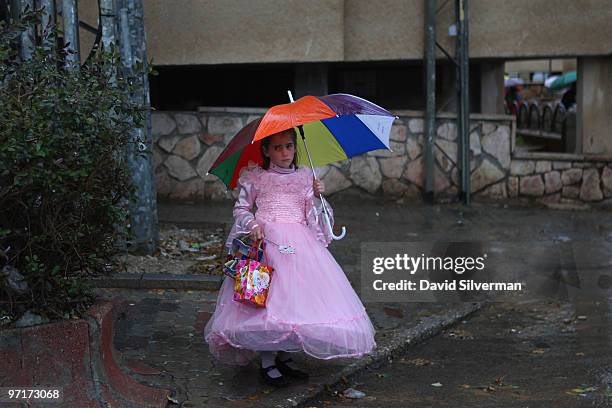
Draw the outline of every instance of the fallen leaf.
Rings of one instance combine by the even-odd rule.
[[[364,392],[357,390],[353,388],[348,388],[343,391],[342,395],[347,398],[352,399],[360,399],[366,396]]]
[[[405,363],[413,365],[418,367],[433,364],[430,360],[425,359],[421,358],[414,358],[416,359],[406,360],[399,360],[403,363]]]
[[[567,394],[572,395],[577,395],[584,396],[587,394],[585,393],[593,392],[597,390],[597,387],[587,386],[583,384],[583,385],[580,386],[570,390],[566,392]]]

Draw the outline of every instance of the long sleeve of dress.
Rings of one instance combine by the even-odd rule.
[[[309,187],[307,191],[306,202],[306,218],[308,226],[314,233],[317,239],[327,247],[332,239],[327,224],[323,210],[323,206],[320,198],[314,196],[314,192],[312,186],[312,177],[310,177]],[[333,209],[327,200],[323,198],[329,217],[332,228],[334,224],[334,220]]]
[[[225,246],[230,250],[233,239],[240,235],[249,234],[258,224],[252,211],[256,196],[252,170],[245,169],[241,173],[237,182],[238,192],[238,196],[235,204],[233,210],[234,223],[226,241]]]

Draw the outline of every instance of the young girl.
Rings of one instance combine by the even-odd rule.
[[[265,239],[265,256],[262,261],[274,268],[266,308],[259,308],[233,301],[234,281],[225,278],[219,293],[215,311],[205,328],[204,335],[212,354],[220,361],[231,364],[246,365],[259,351],[261,358],[260,376],[269,384],[279,386],[288,385],[288,377],[303,379],[309,377],[292,362],[288,353],[302,351],[318,359],[328,359],[340,357],[359,357],[371,352],[375,347],[374,335],[375,331],[362,303],[352,288],[343,271],[326,247],[331,241],[322,212],[322,205],[318,195],[324,191],[324,183],[314,179],[310,169],[296,167],[296,135],[292,128],[263,139],[261,145],[263,168],[251,163],[241,171],[238,179],[239,195],[233,210],[235,221],[226,243],[230,247],[233,238],[241,234],[249,234],[252,239]],[[333,221],[333,213],[326,200],[327,210]],[[255,204],[257,210],[255,215],[251,212]]]

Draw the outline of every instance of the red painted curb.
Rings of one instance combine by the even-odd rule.
[[[114,356],[113,339],[113,327],[114,323],[113,314],[113,308],[121,309],[122,303],[117,300],[99,304],[91,308],[88,313],[93,319],[97,326],[96,330],[99,334],[99,357],[104,376],[111,391],[120,398],[143,407],[156,407],[163,408],[167,406],[168,402],[169,391],[155,388],[144,385],[136,381],[121,369]],[[108,395],[107,390],[103,390],[103,393]]]
[[[63,398],[60,404],[64,408],[116,408],[147,407],[166,408],[170,391],[150,387],[138,382],[121,369],[115,358],[113,346],[113,312],[123,305],[118,301],[96,303],[88,312],[88,319],[83,319],[57,322],[18,329],[4,330],[0,332],[0,361],[2,365],[0,380],[0,387],[62,389]],[[35,405],[36,401],[29,401]]]
[[[62,406],[69,407],[99,407],[94,383],[91,374],[90,348],[87,322],[79,319],[4,331],[0,335],[0,359],[3,363],[3,374],[0,380],[0,386],[21,388],[42,387],[49,389],[61,389],[63,396]]]

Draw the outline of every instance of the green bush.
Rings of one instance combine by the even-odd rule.
[[[9,314],[13,319],[30,310],[49,319],[60,318],[85,310],[92,300],[91,290],[83,278],[107,270],[119,248],[117,242],[128,240],[128,218],[126,200],[133,198],[134,191],[126,161],[126,153],[130,140],[130,129],[143,124],[145,110],[130,100],[132,78],[123,77],[117,49],[106,51],[98,49],[80,70],[68,71],[62,68],[66,50],[51,53],[40,44],[36,45],[31,59],[19,62],[15,41],[27,24],[39,21],[39,16],[34,13],[25,16],[25,20],[10,24],[0,22],[0,271],[0,313]],[[20,273],[27,290],[20,290],[14,281]],[[12,275],[13,285],[7,272],[12,269],[19,272]]]

